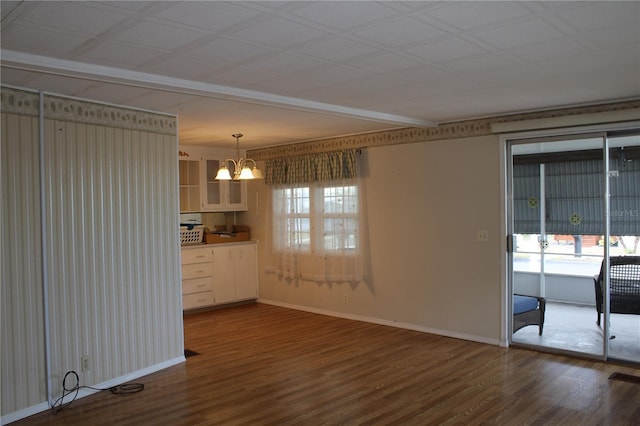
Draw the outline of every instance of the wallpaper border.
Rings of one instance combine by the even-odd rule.
[[[124,106],[112,105],[65,97],[60,95],[45,93],[44,102],[44,110],[45,118],[74,122],[99,125],[171,135],[177,135],[177,117],[163,114],[140,110]],[[0,104],[3,112],[31,116],[38,116],[39,104],[39,93],[2,86],[0,94]]]
[[[469,137],[483,136],[493,134],[492,125],[499,123],[510,123],[528,120],[554,118],[626,110],[637,110],[640,114],[640,100],[620,102],[549,110],[525,113],[514,114],[441,124],[436,127],[426,128],[406,128],[310,141],[271,147],[247,150],[247,156],[256,160],[264,160],[324,152],[411,143]]]

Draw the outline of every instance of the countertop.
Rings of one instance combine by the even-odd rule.
[[[215,243],[209,244],[203,243],[199,244],[187,245],[181,246],[181,249],[184,250],[199,248],[207,247],[224,246],[237,245],[256,244],[259,242],[256,240],[247,240],[243,241],[239,241],[224,243]]]

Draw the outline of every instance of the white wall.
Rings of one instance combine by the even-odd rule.
[[[500,337],[501,280],[503,264],[500,241],[502,211],[501,166],[502,151],[497,135],[473,138],[397,145],[365,149],[362,159],[368,220],[368,233],[372,275],[365,285],[320,285],[308,282],[290,284],[264,272],[264,248],[271,243],[267,239],[268,216],[264,210],[269,196],[269,187],[262,182],[249,182],[249,211],[243,220],[251,226],[252,236],[260,240],[260,284],[259,297],[263,301],[359,318],[384,323],[397,323],[402,326],[498,344]],[[489,242],[477,242],[477,230],[489,230]],[[349,302],[343,303],[346,294]]]

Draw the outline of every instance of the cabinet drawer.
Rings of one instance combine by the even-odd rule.
[[[182,266],[182,280],[204,277],[208,277],[212,276],[213,272],[213,265],[212,261],[207,263],[188,264]]]
[[[182,280],[182,294],[184,295],[208,291],[212,291],[213,290],[211,277],[203,277],[205,278],[188,279]]]
[[[183,310],[193,309],[201,307],[210,306],[214,304],[213,292],[209,291],[206,292],[191,294],[183,296]]]
[[[196,263],[207,262],[212,260],[213,256],[211,248],[206,248],[202,249],[185,249],[181,250],[181,264],[184,265]]]

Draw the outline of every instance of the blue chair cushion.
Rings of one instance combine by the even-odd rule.
[[[513,310],[514,314],[518,314],[526,312],[537,309],[538,305],[538,299],[534,297],[526,296],[514,295]]]

